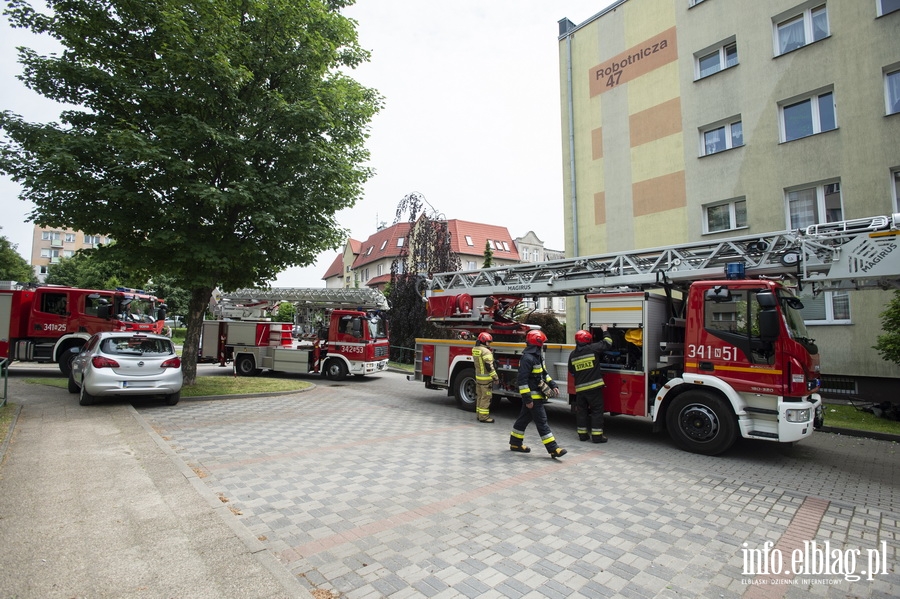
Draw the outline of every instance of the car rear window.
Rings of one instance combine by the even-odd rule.
[[[174,353],[173,347],[170,341],[162,339],[150,339],[138,337],[113,337],[104,340],[100,350],[104,353],[118,355],[170,355]]]

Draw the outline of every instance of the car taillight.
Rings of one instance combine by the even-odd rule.
[[[179,357],[175,357],[167,360],[162,363],[160,367],[167,368],[179,368],[181,365],[181,361]]]
[[[107,358],[103,356],[94,356],[91,361],[93,368],[103,368],[105,367],[116,368],[120,367],[119,363],[114,360]]]

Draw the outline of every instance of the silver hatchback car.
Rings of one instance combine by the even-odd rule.
[[[93,335],[82,349],[75,355],[68,381],[68,392],[81,394],[79,402],[82,406],[96,403],[99,397],[163,395],[168,406],[178,404],[183,383],[181,363],[170,338],[160,335],[122,331],[118,332],[104,332]]]

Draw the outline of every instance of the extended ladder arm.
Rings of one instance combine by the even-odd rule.
[[[344,309],[385,310],[389,308],[386,298],[380,291],[370,288],[269,288],[267,289],[242,289],[226,293],[219,293],[216,301],[220,304],[245,305],[257,305],[263,302],[274,304],[280,302],[288,302],[309,307],[321,307],[337,309]]]

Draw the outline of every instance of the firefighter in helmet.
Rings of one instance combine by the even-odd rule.
[[[568,451],[559,447],[549,426],[545,409],[545,402],[550,397],[558,397],[559,393],[558,386],[546,370],[543,358],[543,346],[547,339],[546,335],[540,330],[530,330],[526,336],[526,348],[520,359],[517,381],[522,400],[520,413],[513,426],[510,438],[510,451],[526,453],[532,451],[524,443],[524,435],[528,424],[534,421],[545,448],[553,458],[565,455]]]
[[[483,332],[478,335],[475,345],[472,350],[473,361],[475,366],[476,390],[476,412],[478,422],[493,423],[494,419],[490,417],[490,405],[493,393],[492,388],[499,378],[494,366],[494,357],[490,347],[492,340],[492,335],[487,332]]]
[[[594,343],[592,333],[586,330],[580,330],[575,333],[576,348],[571,352],[568,362],[568,371],[573,377],[575,389],[576,425],[579,440],[584,441],[590,440],[595,443],[604,443],[608,440],[603,431],[604,402],[602,393],[604,384],[599,356],[603,352],[611,349],[613,341],[609,335],[607,325],[600,325],[604,337],[601,341]]]

